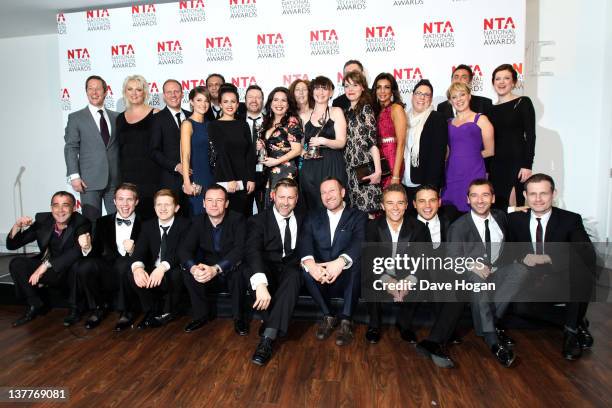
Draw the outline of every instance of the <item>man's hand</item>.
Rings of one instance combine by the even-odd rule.
[[[134,240],[128,239],[127,239],[123,241],[123,246],[126,252],[130,255],[132,254],[134,250],[135,244]]]
[[[158,287],[160,285],[166,271],[166,270],[164,266],[160,265],[153,270],[150,275],[149,280],[147,287],[150,288]]]
[[[71,182],[72,188],[77,192],[81,193],[84,192],[87,187],[86,183],[81,179],[79,178],[71,180]]]
[[[33,219],[30,217],[26,216],[22,216],[17,219],[15,223],[15,226],[20,229],[23,228],[31,226],[33,222]]]
[[[257,310],[267,310],[270,304],[271,300],[271,296],[267,288],[267,284],[261,283],[256,287],[256,300],[254,304],[253,303],[253,308]]]
[[[304,265],[309,273],[315,281],[322,283],[326,283],[326,273],[325,268],[318,264],[312,259],[307,259],[309,260],[304,261]]]
[[[36,286],[38,283],[43,274],[47,271],[47,266],[43,263],[39,265],[32,275],[31,275],[29,279],[29,283],[33,286]]]
[[[78,242],[80,246],[82,251],[87,252],[91,250],[92,248],[91,240],[91,236],[89,232],[88,232],[78,236]]]
[[[491,274],[491,270],[488,266],[483,264],[480,268],[477,264],[472,270],[472,272],[473,272],[479,276],[484,280],[486,280],[489,275]]]
[[[552,261],[549,255],[543,254],[527,254],[523,260],[523,263],[527,266],[532,267],[537,265],[546,264],[552,264]]]
[[[148,287],[149,282],[150,278],[149,276],[144,269],[145,268],[136,268],[133,272],[134,280],[136,284],[139,288],[143,288]]]
[[[247,194],[250,194],[254,192],[255,190],[255,182],[251,181],[248,181],[246,184],[246,190]]]
[[[320,264],[322,266],[325,268],[327,277],[326,278],[326,283],[332,284],[342,272],[344,267],[346,266],[345,261],[341,258],[337,258],[336,260]]]

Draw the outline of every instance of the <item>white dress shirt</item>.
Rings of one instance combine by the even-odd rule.
[[[485,220],[489,220],[489,227],[491,238],[491,264],[495,263],[499,255],[501,245],[504,241],[504,237],[503,233],[501,229],[490,212],[487,217],[483,218],[478,215],[473,212],[475,211],[470,211],[471,216],[475,224],[479,234],[483,243],[485,243]]]
[[[335,233],[346,205],[343,201],[341,210],[334,213],[329,210],[326,210],[330,225],[330,245],[333,244]],[[348,269],[352,266],[353,262],[349,255],[345,254],[341,254],[340,256],[344,257],[348,262],[343,269]],[[314,257],[312,255],[308,255],[301,258],[302,265],[306,260],[313,259],[314,261]]]
[[[168,109],[171,113],[175,122],[180,129],[180,125],[177,120],[176,115],[178,113],[180,113],[181,122],[185,120],[187,118],[181,108],[178,111],[173,109],[168,106]]]
[[[117,248],[121,256],[126,256],[126,251],[123,242],[127,240],[131,239],[131,235],[136,215],[137,214],[133,213],[126,219],[131,221],[129,226],[124,223],[117,225],[116,219],[121,218],[117,212],[115,219],[115,225],[116,231],[115,235]]]
[[[530,232],[532,244],[534,249],[534,254],[536,251],[536,240],[537,218],[533,211],[531,211],[530,222]],[[546,228],[553,210],[551,208],[548,212],[540,217],[540,222],[542,226],[542,243],[544,249],[545,241]]]

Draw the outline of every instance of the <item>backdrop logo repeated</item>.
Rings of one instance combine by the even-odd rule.
[[[206,87],[206,82],[204,78],[200,78],[198,79],[194,79],[180,80],[181,87],[183,91],[183,95],[182,104],[189,106],[189,91],[197,86],[201,86]]]
[[[162,108],[163,104],[163,94],[164,93],[160,92],[160,87],[156,84],[158,83],[154,81],[149,83],[149,87],[150,99],[149,104],[154,107],[158,108]]]
[[[105,98],[104,104],[105,108],[110,110],[114,110],[116,106],[116,100],[115,100],[111,85],[109,83],[107,86],[107,94]]]
[[[282,15],[311,15],[311,0],[282,0],[281,4],[282,8]]]
[[[183,64],[183,52],[181,44],[179,40],[167,40],[165,41],[158,41],[157,43],[158,65],[170,65]]]
[[[398,84],[399,90],[404,100],[410,96],[414,87],[423,77],[421,68],[417,66],[418,67],[402,67],[393,69],[393,75],[396,80]]]
[[[423,0],[394,0],[393,6],[405,6],[420,5],[424,5]]]
[[[206,12],[204,2],[203,0],[192,0],[188,1],[179,1],[179,11],[180,23],[199,22],[206,21]]]
[[[289,87],[288,86],[293,82],[298,79],[309,80],[309,78],[307,74],[303,73],[284,73],[282,77],[283,86]]]
[[[67,88],[62,88],[61,91],[60,102],[62,111],[70,111],[71,109],[71,103],[70,96],[69,92]]]
[[[395,51],[396,44],[395,39],[395,33],[391,25],[386,26],[371,26],[365,28],[365,33],[366,53],[390,52]]]
[[[67,56],[68,68],[69,72],[82,71],[91,71],[91,65],[90,54],[87,48],[77,48],[73,49],[67,49]]]
[[[62,35],[67,33],[67,28],[64,13],[58,13],[56,17],[57,23],[57,30],[58,34]]]
[[[524,82],[523,63],[521,62],[519,63],[514,63],[512,64],[514,68],[517,72],[517,82],[515,86],[516,89],[524,89]]]
[[[257,59],[277,59],[285,57],[285,45],[283,37],[281,33],[268,33],[264,34],[257,34]]]
[[[434,22],[425,22],[423,25],[423,32],[424,48],[451,48],[455,47],[454,29],[451,21],[436,21]]]
[[[348,11],[357,10],[365,10],[367,7],[367,0],[336,0],[337,5],[336,10],[339,11],[343,11],[350,10]]]
[[[111,46],[112,69],[123,68],[131,68],[136,67],[136,58],[134,48],[132,44],[119,44]]]
[[[516,28],[512,17],[494,17],[492,18],[485,18],[483,21],[483,29],[484,45],[512,45],[516,44]]]
[[[210,37],[206,38],[205,43],[206,61],[209,62],[228,61],[232,61],[233,57],[232,44],[230,38],[227,36],[219,36],[215,37]]]
[[[310,47],[311,53],[309,54],[313,56],[328,55],[336,55],[340,54],[340,49],[338,36],[335,29],[324,29],[322,30],[314,30],[310,31]]]
[[[232,77],[230,82],[238,88],[239,98],[243,99],[245,98],[246,90],[248,86],[257,84],[257,80],[253,74],[248,74],[250,75]]]
[[[111,29],[110,15],[107,9],[101,9],[97,10],[86,10],[87,30],[90,31],[106,31]]]
[[[257,17],[257,11],[256,0],[229,0],[230,8],[230,19],[253,18]]]
[[[156,10],[154,4],[148,4],[146,5],[133,5],[131,9],[132,11],[132,26],[134,27],[157,26]]]

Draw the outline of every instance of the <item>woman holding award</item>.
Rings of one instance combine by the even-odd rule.
[[[263,121],[261,134],[257,143],[258,159],[267,168],[268,174],[265,199],[265,207],[268,208],[271,204],[270,192],[274,189],[277,181],[284,178],[291,178],[296,179],[298,170],[297,159],[302,153],[302,141],[303,135],[301,122],[296,113],[295,103],[288,89],[284,87],[277,87],[271,91],[265,105],[265,115]]]
[[[208,125],[204,117],[210,106],[210,96],[208,90],[202,86],[197,86],[190,91],[189,99],[193,114],[181,124],[181,162],[183,178],[183,192],[190,197],[190,212],[192,216],[204,213],[203,207],[202,192],[206,190],[214,181],[209,159],[209,148]]]

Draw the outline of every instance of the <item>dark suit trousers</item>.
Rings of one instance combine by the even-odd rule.
[[[9,266],[9,271],[15,286],[16,294],[17,298],[24,298],[30,306],[42,307],[44,303],[40,297],[38,285],[42,284],[47,286],[60,287],[65,286],[66,280],[65,274],[61,274],[52,268],[48,269],[41,277],[37,286],[32,286],[28,281],[30,277],[41,263],[39,259],[24,257],[18,257],[11,260]]]
[[[516,303],[513,310],[518,315],[522,317],[539,320],[544,322],[551,323],[558,326],[567,327],[571,329],[576,329],[578,325],[582,322],[586,315],[589,303],[585,302],[570,302],[565,304],[565,306],[555,306],[555,303],[526,303]]]
[[[253,194],[247,196],[249,204],[248,203],[248,208],[252,210],[254,202],[257,207],[257,212],[259,213],[264,211],[265,198],[266,188],[266,184],[268,180],[265,172],[255,172],[255,181],[256,185],[255,190]]]
[[[273,266],[264,272],[268,281],[268,289],[272,298],[268,309],[262,312],[264,323],[266,328],[272,328],[276,329],[283,335],[288,332],[288,328],[294,309],[299,297],[300,289],[302,285],[302,275],[298,264],[280,269]],[[255,291],[250,290],[254,303],[255,295]],[[248,273],[246,277],[249,280],[251,270],[247,269]]]
[[[77,305],[84,299],[88,308],[92,310],[106,303],[111,304],[115,293],[120,294],[117,303],[117,309],[123,311],[127,302],[124,298],[124,294],[121,290],[121,281],[127,273],[131,273],[130,267],[133,260],[128,257],[122,257],[118,258],[112,263],[103,259],[91,257],[79,260],[72,269],[69,277],[70,293],[70,301],[71,305]]]
[[[159,287],[151,288],[139,288],[135,283],[133,274],[130,270],[126,275],[127,283],[132,290],[136,292],[141,304],[143,313],[152,312],[156,313],[160,311],[158,305],[160,299],[165,296],[163,309],[163,313],[172,313],[177,311],[177,307],[180,300],[182,285],[182,276],[180,267],[176,267],[166,271]],[[149,273],[152,271],[146,271]]]
[[[188,291],[190,297],[192,308],[192,315],[194,319],[209,318],[210,309],[209,305],[210,299],[208,292],[211,286],[227,284],[226,285],[231,295],[232,303],[232,315],[234,319],[241,319],[243,315],[244,305],[244,295],[246,290],[244,276],[244,266],[239,266],[237,270],[227,272],[224,276],[217,276],[210,281],[203,283],[197,282],[189,271],[183,270],[182,273],[183,281]]]
[[[244,215],[247,218],[252,215],[252,195],[247,195],[246,190],[242,190],[234,193],[229,193],[229,205],[228,209],[232,210]]]
[[[319,307],[324,315],[331,315],[331,305],[330,301],[332,297],[341,297],[344,301],[342,312],[338,314],[340,318],[351,318],[359,296],[360,288],[360,267],[359,263],[355,263],[348,269],[343,271],[333,284],[322,284],[318,282],[307,272],[303,271],[305,284],[314,301]]]

